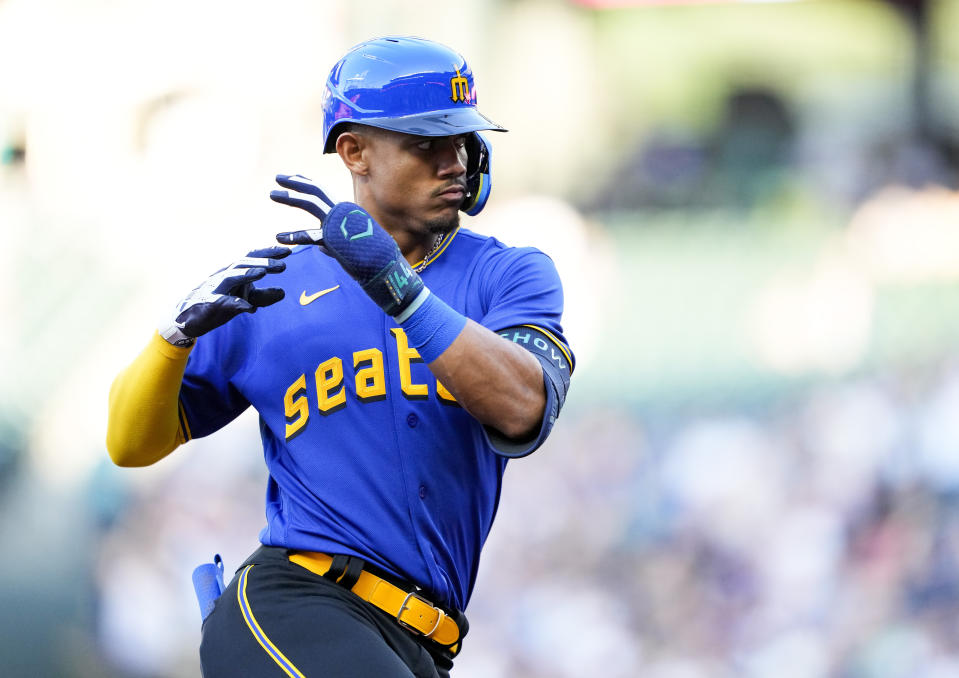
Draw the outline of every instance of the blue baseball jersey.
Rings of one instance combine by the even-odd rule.
[[[214,433],[251,405],[259,412],[261,435],[269,477],[266,495],[266,525],[259,536],[263,545],[358,556],[431,592],[439,602],[464,610],[476,577],[480,553],[495,516],[507,458],[496,453],[501,442],[465,411],[430,371],[404,333],[332,259],[314,247],[299,247],[285,259],[286,271],[267,277],[260,285],[284,288],[286,298],[253,314],[243,314],[199,339],[190,355],[180,394],[183,431],[191,438]],[[457,311],[495,332],[517,327],[503,340],[545,342],[560,366],[572,371],[573,359],[561,328],[562,286],[552,261],[536,248],[509,248],[495,239],[460,228],[447,234],[420,274],[430,290]]]

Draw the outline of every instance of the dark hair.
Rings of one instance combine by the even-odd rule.
[[[366,125],[350,121],[341,123],[335,126],[331,131],[330,137],[328,141],[335,148],[336,139],[344,132],[348,132],[353,134],[370,136],[379,132],[379,128],[370,125]]]

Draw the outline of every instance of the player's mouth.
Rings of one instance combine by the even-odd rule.
[[[434,194],[435,196],[448,203],[458,205],[466,198],[466,190],[465,185],[457,182],[443,188]]]

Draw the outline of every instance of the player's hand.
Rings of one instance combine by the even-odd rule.
[[[169,324],[159,330],[164,339],[173,345],[184,346],[192,345],[196,338],[222,325],[240,313],[253,312],[258,308],[273,304],[284,297],[283,289],[276,288],[254,288],[252,283],[270,273],[277,273],[285,270],[285,263],[279,260],[289,255],[290,249],[283,247],[273,247],[251,251],[245,257],[216,272],[193,290],[176,306]]]
[[[273,201],[303,209],[320,221],[319,228],[277,234],[278,242],[288,245],[316,245],[339,262],[346,272],[358,282],[376,304],[391,316],[400,317],[424,290],[424,284],[405,259],[395,241],[362,207],[350,202],[333,203],[319,187],[307,178],[299,175],[276,175],[276,182],[286,190],[272,190],[270,196]]]

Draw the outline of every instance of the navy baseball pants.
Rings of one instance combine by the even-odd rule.
[[[203,624],[200,651],[203,678],[283,678],[448,678],[450,661],[435,657],[392,617],[338,585],[288,560],[286,548],[260,547],[239,569]]]

